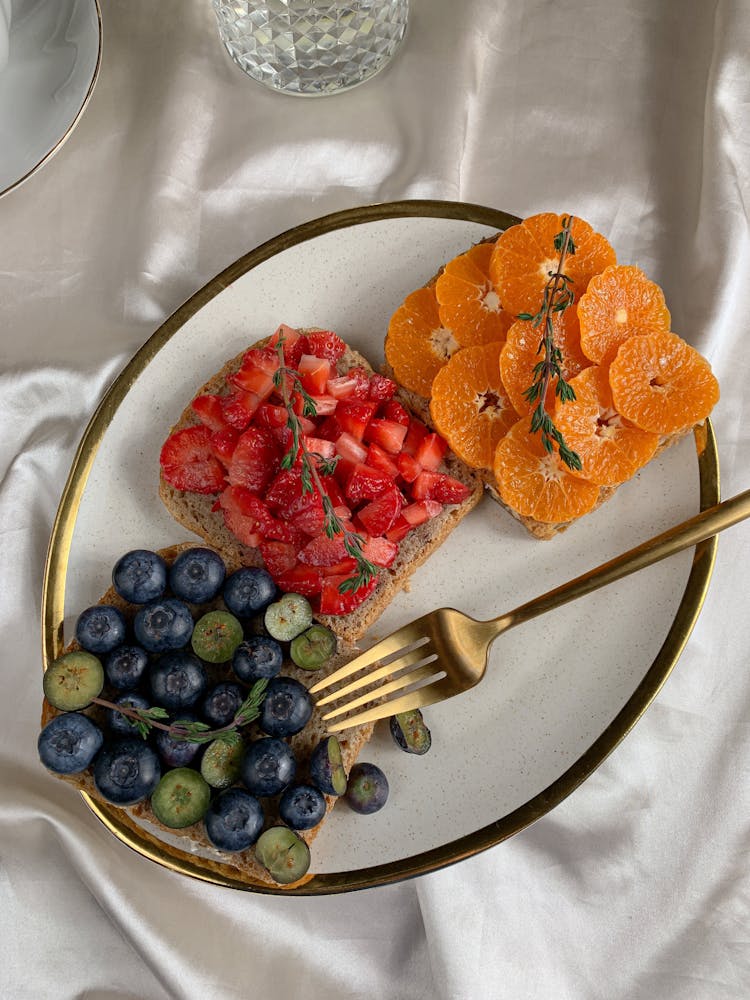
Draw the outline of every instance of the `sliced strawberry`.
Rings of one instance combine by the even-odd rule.
[[[262,493],[278,470],[280,458],[279,449],[272,433],[263,427],[251,426],[241,436],[236,445],[229,468],[229,484],[243,486],[255,493]]]
[[[407,433],[402,446],[402,450],[408,454],[415,455],[421,443],[428,433],[427,428],[423,422],[416,418],[411,418]]]
[[[369,379],[368,398],[375,401],[382,402],[392,398],[397,390],[397,384],[391,379],[375,372]]]
[[[281,324],[270,338],[268,343],[270,347],[275,348],[279,341],[283,338],[283,351],[285,362],[289,367],[296,368],[306,343],[301,334],[295,329],[285,324]]]
[[[302,479],[300,467],[281,470],[271,482],[265,494],[265,500],[271,509],[282,510],[287,509],[293,502],[302,496]]]
[[[378,536],[383,535],[394,525],[403,505],[403,499],[397,489],[393,488],[380,497],[369,502],[357,512],[357,519],[367,533],[371,536]]]
[[[160,460],[161,469],[165,479],[176,489],[208,495],[220,492],[225,484],[225,469],[211,449],[211,430],[203,424],[184,428],[174,433],[167,439],[161,449]]]
[[[374,591],[379,579],[378,575],[373,576],[368,583],[354,591],[350,590],[343,592],[339,588],[351,577],[344,575],[334,575],[323,578],[319,610],[321,614],[334,615],[340,615],[349,613],[362,604],[365,599]]]
[[[343,431],[335,442],[335,446],[336,454],[340,455],[343,461],[351,463],[352,466],[358,463],[364,463],[367,456],[367,449],[355,438],[350,433]]]
[[[401,512],[401,516],[413,527],[423,523],[440,513],[443,508],[443,504],[433,500],[418,500],[404,507]]]
[[[399,543],[412,529],[413,525],[401,514],[397,519],[392,527],[386,532],[384,537],[390,542]]]
[[[268,540],[260,540],[259,548],[265,564],[270,574],[275,578],[295,566],[297,561],[295,546],[287,542]]]
[[[392,421],[401,424],[408,428],[411,419],[407,410],[398,400],[388,399],[380,405],[378,416],[383,419]]]
[[[360,442],[363,438],[368,424],[374,414],[378,404],[375,402],[350,398],[339,401],[336,411],[336,418],[343,431],[347,432]]]
[[[470,495],[471,489],[449,475],[423,470],[412,485],[411,492],[414,500],[432,500],[447,504],[454,504],[463,502]]]
[[[333,475],[328,475],[320,477],[323,487],[333,506],[341,518],[342,514],[340,512],[344,511],[344,519],[351,517],[350,512],[341,488]]]
[[[265,402],[259,406],[255,416],[255,423],[266,428],[271,429],[286,426],[288,421],[288,414],[285,407]]]
[[[254,395],[258,399],[255,409],[270,396],[274,389],[273,375],[257,367],[242,367],[233,375],[228,378],[229,382],[243,391]]]
[[[315,432],[316,436],[323,439],[334,441],[341,435],[342,429],[339,424],[334,415],[323,418]]]
[[[240,432],[230,427],[223,430],[216,431],[211,434],[210,445],[212,451],[224,466],[228,468],[238,440],[240,436]]]
[[[330,539],[325,533],[321,533],[306,544],[298,554],[298,559],[302,563],[320,567],[326,567],[334,565],[347,557],[343,534],[339,534]]]
[[[373,418],[366,427],[364,438],[367,442],[377,444],[390,454],[398,454],[401,450],[407,431],[407,426],[397,422],[385,419]]]
[[[323,577],[332,576],[342,576],[348,578],[355,574],[357,567],[357,560],[352,557],[347,557],[339,562],[330,566],[320,567]]]
[[[271,516],[267,507],[259,498],[244,486],[228,486],[221,495],[219,502],[228,530],[244,544],[251,547],[257,547],[264,536],[263,526]]]
[[[396,458],[396,463],[398,470],[405,482],[410,483],[414,482],[422,470],[422,467],[414,456],[402,451]]]
[[[327,416],[335,412],[339,401],[334,397],[330,395],[312,395],[312,399],[315,406],[316,417],[322,417]]]
[[[323,532],[325,519],[322,499],[317,492],[308,492],[291,502],[286,509],[280,511],[280,516],[306,535],[313,538]]]
[[[236,387],[232,392],[222,398],[223,415],[227,424],[240,431],[245,430],[249,425],[259,404],[259,398],[253,393],[246,392]]]
[[[326,359],[317,357],[312,354],[305,353],[300,358],[297,368],[301,383],[307,392],[314,396],[323,396],[326,392],[327,382],[331,375],[331,363]]]
[[[371,444],[368,449],[366,460],[366,464],[371,467],[387,474],[395,480],[400,471],[396,463],[390,455],[386,452],[377,444]]]
[[[335,455],[335,446],[333,442],[319,438],[303,435],[302,442],[309,453],[317,455],[324,459],[332,459]]]
[[[436,471],[439,467],[447,450],[447,442],[436,433],[428,433],[423,439],[418,447],[414,457],[419,464],[425,469],[432,471]]]
[[[214,394],[204,394],[195,398],[190,405],[192,409],[200,421],[207,426],[213,431],[220,431],[225,429],[228,425],[224,415],[222,403],[222,398]]]
[[[367,500],[375,499],[393,488],[393,478],[388,474],[372,468],[364,464],[360,463],[355,465],[346,483],[345,496],[354,504]]]
[[[368,538],[363,547],[362,553],[365,558],[376,565],[387,568],[391,566],[395,560],[399,549],[398,544],[383,537],[376,537],[372,538]]]
[[[309,597],[317,595],[321,590],[323,580],[321,571],[315,567],[298,564],[275,578],[275,582],[280,589],[288,593],[295,593]]]
[[[354,394],[359,382],[356,377],[349,375],[343,375],[328,380],[327,387],[327,393],[337,399],[342,399],[350,397]]]
[[[346,351],[346,346],[344,342],[338,335],[331,331],[309,331],[305,336],[309,353],[329,361],[335,364]]]
[[[254,367],[262,370],[271,375],[279,369],[279,360],[277,352],[274,348],[270,347],[264,348],[253,348],[247,351],[243,357],[242,364],[242,368],[247,368]]]

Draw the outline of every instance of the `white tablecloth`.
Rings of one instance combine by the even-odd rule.
[[[75,133],[46,168],[0,202],[0,326],[2,423],[0,473],[2,692],[0,699],[0,991],[10,999],[337,998],[600,1000],[736,1000],[750,993],[748,846],[750,839],[750,682],[746,621],[750,529],[741,525],[722,538],[706,605],[676,670],[637,727],[585,784],[533,827],[472,860],[403,884],[334,897],[287,899],[232,892],[173,875],[117,844],[68,787],[47,775],[35,755],[40,696],[40,595],[46,543],[75,447],[98,399],[129,357],[183,300],[241,254],[291,226],[338,209],[390,199],[439,198],[487,204],[522,216],[543,210],[574,211],[610,237],[621,260],[640,264],[665,290],[675,329],[709,357],[723,389],[714,417],[725,497],[750,486],[750,307],[750,6],[746,0],[586,0],[503,2],[496,0],[414,0],[408,41],[388,71],[357,90],[318,102],[284,98],[255,85],[231,64],[217,41],[209,0],[103,0],[104,56],[96,91]]]

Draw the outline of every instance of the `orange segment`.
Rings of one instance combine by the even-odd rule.
[[[676,334],[663,332],[633,336],[621,345],[611,366],[609,375],[614,404],[617,411],[638,427],[659,434],[668,435],[690,427],[706,418],[719,398],[719,387],[708,361]]]
[[[557,401],[553,419],[567,446],[577,453],[582,463],[581,472],[571,472],[601,486],[618,485],[630,478],[653,457],[659,442],[659,435],[631,426],[614,408],[607,369],[599,366],[590,366],[569,382],[577,398],[565,402]]]
[[[577,306],[581,337],[581,346],[586,356],[595,362],[610,364],[620,345],[630,336],[655,332],[670,332],[671,321],[662,290],[637,267],[629,265],[615,265],[593,277]]]
[[[563,216],[552,213],[543,213],[531,217],[505,231],[497,240],[490,261],[490,277],[505,309],[515,315],[522,313],[536,314],[542,306],[544,290],[552,272],[557,270],[559,254],[554,245],[555,236],[563,230]],[[566,258],[563,270],[571,279],[576,300],[585,292],[591,278],[616,262],[615,252],[604,236],[595,232],[587,222],[575,216],[570,232],[577,250]]]
[[[544,358],[544,349],[540,350],[543,334],[542,326],[534,328],[531,321],[518,320],[509,329],[506,342],[500,354],[500,369],[503,385],[518,414],[522,416],[531,412],[533,407],[523,395],[534,380],[534,366]],[[591,363],[581,352],[578,323],[574,306],[553,315],[553,338],[562,355],[561,367],[564,378],[567,382]],[[553,410],[555,397],[555,383],[551,382],[545,402],[548,413]]]
[[[433,380],[437,373],[446,363],[459,346],[450,331],[441,325],[434,287],[424,287],[410,293],[391,318],[385,344],[386,360],[393,370],[397,380],[402,386],[425,397],[429,397]]]
[[[430,413],[437,430],[447,441],[453,452],[473,468],[491,468],[496,444],[518,417],[500,381],[499,364],[500,343],[463,348],[455,354],[436,376],[432,386]]]
[[[454,337],[462,347],[503,341],[513,320],[512,315],[503,310],[499,297],[493,287],[489,275],[489,262],[494,247],[494,243],[483,243],[473,247],[467,252],[451,260],[438,278],[435,287],[441,321],[443,326],[453,331]]]
[[[533,518],[543,523],[558,524],[578,518],[594,508],[601,492],[598,486],[578,476],[573,476],[560,460],[556,452],[547,453],[542,445],[538,434],[530,435],[528,419],[524,417],[519,420],[499,442],[494,457],[493,470],[499,495],[508,506],[522,515]]]

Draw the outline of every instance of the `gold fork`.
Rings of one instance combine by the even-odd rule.
[[[490,646],[499,635],[511,628],[703,541],[750,516],[750,489],[700,513],[578,577],[495,619],[481,622],[451,608],[437,609],[402,627],[309,689],[312,695],[327,692],[317,699],[317,707],[329,707],[322,717],[331,733],[448,699],[475,686],[485,674]],[[358,677],[333,691],[328,689],[361,673]],[[360,711],[345,718],[354,708]]]

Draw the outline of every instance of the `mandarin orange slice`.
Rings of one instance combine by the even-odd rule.
[[[500,343],[462,348],[438,373],[433,382],[430,409],[431,416],[437,430],[445,439],[456,455],[473,468],[491,468],[496,444],[517,419],[517,415],[501,383],[499,369]]]
[[[659,435],[632,426],[615,410],[606,366],[590,366],[570,381],[576,398],[565,402],[557,401],[553,419],[567,446],[577,453],[582,463],[581,471],[570,471],[600,486],[616,486],[630,478],[653,457],[659,442]]]
[[[689,428],[705,419],[719,399],[719,386],[707,360],[675,333],[663,332],[633,336],[623,343],[609,369],[609,377],[615,409],[638,427],[658,434],[669,435]]]
[[[517,320],[508,331],[506,342],[500,354],[500,370],[503,385],[518,414],[522,416],[531,412],[533,407],[524,396],[525,391],[529,388],[534,380],[534,366],[545,357],[542,344],[543,330],[541,326],[535,328],[530,320]],[[591,363],[581,351],[577,316],[574,308],[570,307],[564,311],[552,314],[554,344],[560,351],[562,358],[560,365],[564,378],[567,382]],[[545,406],[549,413],[554,407],[556,381],[552,380],[545,401]]]
[[[661,288],[647,277],[640,268],[630,265],[614,265],[592,278],[585,293],[581,297],[577,307],[580,326],[581,346],[584,354],[594,362],[610,364],[620,346],[629,336],[655,332],[670,332],[671,318]]]
[[[514,317],[504,310],[489,277],[489,263],[495,243],[481,243],[450,261],[438,278],[435,287],[441,322],[443,326],[451,330],[456,340],[462,347],[503,341]]]
[[[385,342],[385,356],[399,383],[406,388],[424,397],[429,397],[434,377],[459,347],[451,331],[442,326],[434,286],[420,288],[409,294],[391,318]]]
[[[593,509],[600,497],[600,487],[591,482],[571,474],[555,452],[548,453],[543,447],[539,435],[529,433],[529,419],[523,416],[498,443],[494,457],[493,468],[498,494],[509,507],[520,514],[544,523],[561,524],[582,516]]]
[[[518,225],[511,227],[498,237],[491,257],[489,272],[494,287],[505,309],[515,315],[522,313],[536,315],[542,304],[545,286],[558,266],[559,254],[554,245],[555,237],[562,231],[564,216],[551,213],[542,213],[528,218]],[[592,277],[617,262],[615,252],[607,240],[582,219],[575,217],[570,231],[575,247],[575,253],[566,257],[563,272],[571,279],[575,300],[580,298]]]

